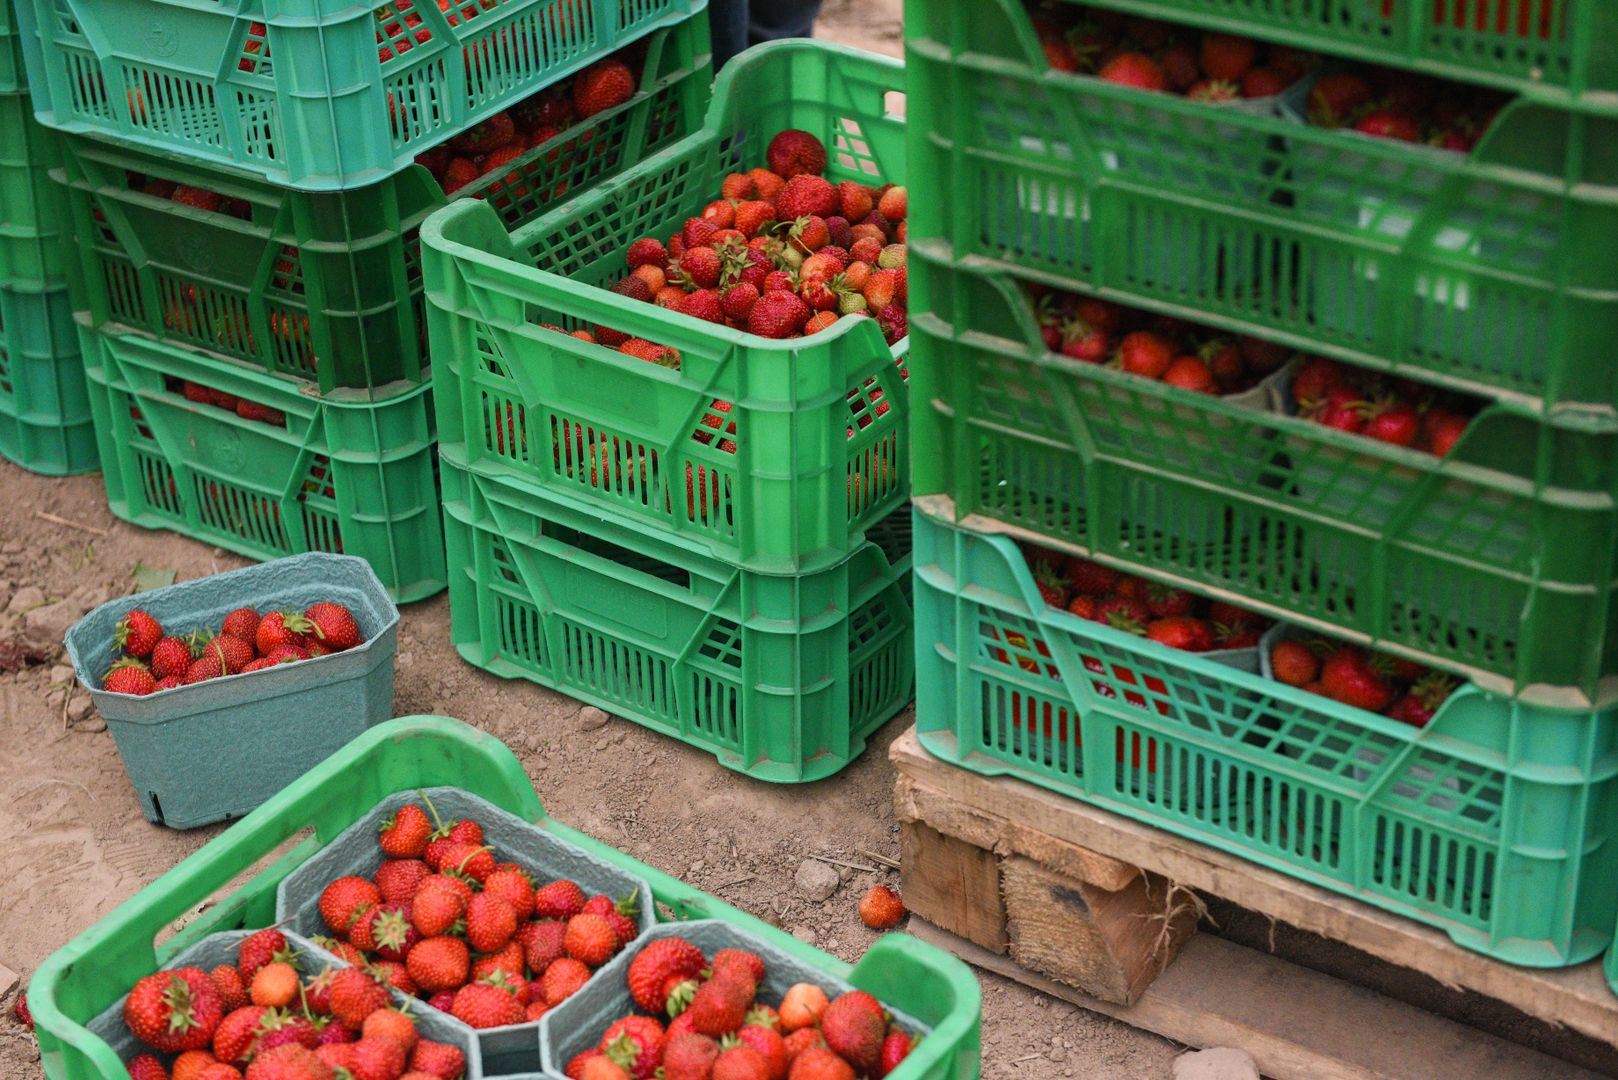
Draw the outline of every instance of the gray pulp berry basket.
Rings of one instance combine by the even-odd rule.
[[[539,1021],[544,1080],[565,1080],[564,1067],[572,1057],[597,1045],[606,1028],[621,1017],[640,1012],[628,991],[627,980],[628,967],[635,955],[654,940],[679,936],[701,950],[709,958],[724,947],[751,950],[765,963],[766,975],[757,992],[758,1001],[778,1007],[788,988],[800,982],[814,983],[832,999],[854,988],[852,984],[774,948],[731,923],[713,919],[659,924],[603,968],[590,983]],[[913,1018],[889,1008],[898,1024],[913,1036],[925,1036],[931,1029]]]
[[[114,600],[95,608],[69,630],[64,640],[75,674],[108,724],[147,820],[184,830],[245,814],[372,725],[391,719],[398,611],[367,562],[354,557],[311,552]],[[134,607],[148,611],[168,629],[186,632],[199,625],[218,626],[226,613],[250,605],[262,612],[303,608],[322,599],[341,603],[353,611],[363,642],[353,649],[289,665],[220,678],[139,697],[102,691],[100,682],[116,655],[113,643],[117,623]]]
[[[163,970],[173,970],[189,966],[210,972],[217,964],[236,966],[241,943],[256,931],[238,930],[210,935],[176,956]],[[151,1051],[128,1030],[121,1017],[127,993],[88,1024],[89,1031],[106,1042],[125,1063],[139,1054]],[[481,1074],[476,1069],[474,1047],[467,1038],[468,1030],[430,1010],[418,1010],[411,1013],[422,1038],[459,1047],[468,1060],[466,1080],[481,1080]],[[286,933],[287,942],[301,975],[306,978],[327,967],[342,968],[349,965],[324,953],[306,940],[292,933]]]
[[[499,861],[515,861],[534,876],[536,886],[562,877],[576,882],[586,893],[621,898],[632,893],[636,896],[637,919],[643,935],[657,922],[651,886],[550,833],[458,788],[429,788],[424,793],[445,824],[461,817],[476,820],[484,829],[484,840]],[[278,886],[276,912],[278,925],[309,937],[329,933],[317,908],[321,893],[332,880],[346,875],[373,876],[384,860],[377,839],[379,826],[403,804],[422,801],[416,792],[400,792],[386,798],[364,817],[346,829],[327,846],[289,874]],[[538,1069],[539,1021],[477,1031],[419,1001],[412,1005],[413,1016],[431,1015],[458,1030],[475,1045],[482,1072],[487,1075],[532,1074]],[[595,986],[608,977],[600,973],[584,989]]]

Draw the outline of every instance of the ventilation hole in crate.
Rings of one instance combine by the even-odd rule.
[[[514,461],[525,462],[529,460],[529,443],[527,413],[525,406],[502,396],[483,391],[480,395],[481,404],[480,413],[483,423],[483,443],[486,451]]]
[[[183,515],[183,505],[173,471],[163,459],[154,453],[136,450],[135,458],[138,480],[148,508],[170,518],[180,519]],[[149,438],[151,433],[147,430],[143,433]]]
[[[740,747],[741,717],[741,689],[728,679],[718,677],[697,668],[691,672],[691,727],[713,741],[734,750]]]
[[[449,123],[452,111],[448,98],[449,90],[447,70],[442,59],[435,58],[428,63],[413,67],[385,78],[384,83],[388,99],[393,148],[398,149],[423,141]]]
[[[704,526],[717,533],[730,536],[734,531],[733,472],[708,465],[688,463],[685,467],[685,519],[692,524]]]
[[[985,679],[981,684],[981,720],[979,739],[986,750],[998,757],[1027,764],[1072,779],[1082,777],[1081,732],[1075,715],[1067,702]]]
[[[502,580],[511,585],[517,585],[521,583],[515,564],[505,541],[494,537],[489,537],[489,558],[493,570]]]
[[[268,286],[270,290],[291,297],[303,298],[306,294],[302,271],[300,251],[293,245],[283,245],[273,263]]]
[[[538,673],[548,674],[543,624],[539,611],[533,606],[496,593],[494,614],[498,650],[501,658]]]
[[[977,622],[978,656],[993,663],[1024,674],[1055,681],[1061,680],[1048,647],[1034,621],[982,608]]]
[[[867,530],[866,539],[881,550],[890,567],[897,566],[912,550],[913,517],[908,506],[904,506],[872,524]]]
[[[244,152],[248,158],[272,163],[278,159],[277,146],[279,140],[277,100],[273,96],[239,89],[236,93],[237,115]],[[261,73],[267,72],[268,67],[267,63],[260,68]]]
[[[857,735],[865,736],[890,713],[911,696],[911,680],[907,678],[909,639],[901,635],[875,651],[863,661],[852,664],[850,672],[850,716],[852,729]]]
[[[830,156],[833,163],[848,172],[861,174],[874,179],[879,178],[881,174],[868,143],[858,122],[847,117],[835,120],[830,147]]]
[[[674,721],[676,711],[667,661],[648,651],[562,619],[559,625],[563,652],[561,678],[567,684],[665,723]]]
[[[1496,851],[1444,835],[1428,827],[1386,814],[1375,819],[1371,882],[1387,895],[1432,906],[1473,923],[1486,923],[1491,915],[1493,883],[1496,875]]]
[[[706,636],[697,650],[699,656],[713,663],[740,670],[742,662],[742,634],[738,624],[716,617]]]
[[[225,145],[214,88],[211,82],[155,71],[132,65],[122,67],[123,84],[128,87],[125,105],[130,124],[160,135],[168,142],[181,142],[216,148]]]
[[[296,308],[269,305],[268,319],[275,370],[287,372],[306,378],[314,378],[317,373],[318,358],[315,354],[310,321],[306,312]]]
[[[70,94],[70,108],[76,116],[96,121],[113,122],[114,116],[110,96],[107,91],[105,81],[95,56],[72,52],[66,54],[67,78]]]
[[[267,27],[264,23],[250,20],[244,33],[241,47],[238,54],[238,71],[268,79],[273,77]]]

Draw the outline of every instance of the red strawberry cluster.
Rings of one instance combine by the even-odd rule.
[[[378,841],[386,860],[372,877],[346,876],[327,884],[319,900],[320,915],[333,936],[318,941],[345,959],[379,973],[392,986],[477,1029],[532,1022],[574,993],[638,934],[633,896],[617,902],[605,896],[589,896],[574,882],[563,879],[536,886],[530,872],[514,862],[497,862],[478,822],[465,818],[445,825],[424,795],[425,807],[406,803],[380,827]]]
[[[823,176],[828,164],[827,148],[813,134],[791,129],[774,136],[765,153],[768,166],[726,176],[719,197],[665,241],[645,236],[625,251],[629,274],[612,287],[616,293],[770,339],[798,338],[821,332],[846,315],[876,318],[890,346],[907,335],[906,189],[892,184],[876,188],[854,181],[831,182]],[[679,352],[604,326],[573,334],[642,359],[677,369]]]
[[[1497,91],[1439,80],[1416,73],[1362,64],[1350,70],[1324,74],[1311,89],[1308,99],[1308,120],[1312,125],[1330,128],[1349,128],[1364,135],[1430,145],[1463,153],[1470,152],[1509,98]]]
[[[1256,647],[1270,621],[1256,613],[1225,601],[1212,601],[1182,589],[1147,581],[1079,556],[1064,555],[1025,545],[1024,550],[1042,598],[1047,605],[1190,653]]]
[[[1476,402],[1406,379],[1388,378],[1326,358],[1312,358],[1299,369],[1292,386],[1292,398],[1301,415],[1328,427],[1441,456],[1448,455],[1462,436],[1477,408]]]
[[[767,970],[761,958],[747,950],[727,948],[707,958],[701,949],[681,937],[666,937],[651,942],[630,962],[626,984],[639,1011],[618,1018],[603,1031],[596,1046],[571,1058],[564,1071],[569,1080],[834,1080],[886,1077],[912,1051],[916,1040],[897,1025],[874,997],[860,990],[829,1000],[823,989],[808,982],[792,985],[776,1008],[756,1000]]]
[[[1104,300],[1042,286],[1029,286],[1044,342],[1049,350],[1077,360],[1101,364],[1194,392],[1222,395],[1243,392],[1282,367],[1293,355],[1287,348],[1252,337],[1232,338],[1178,318],[1150,313]]]
[[[1424,727],[1457,687],[1456,680],[1411,661],[1375,654],[1360,647],[1321,638],[1288,637],[1276,643],[1270,650],[1271,672],[1276,680],[1351,706],[1384,715],[1418,728]]]
[[[463,1052],[457,1047],[422,1038],[409,1014],[392,1007],[389,991],[370,974],[357,968],[328,968],[313,977],[302,977],[283,933],[266,928],[242,941],[235,966],[224,964],[206,972],[196,966],[157,972],[138,981],[123,1005],[125,1026],[150,1049],[126,1063],[131,1080],[412,1080],[456,1080],[466,1072]]]
[[[284,428],[286,418],[282,411],[226,391],[218,390],[193,381],[166,377],[166,390],[181,393],[185,399],[194,403],[223,409],[244,419]],[[170,321],[170,329],[179,330],[177,326]]]
[[[225,617],[218,632],[202,625],[181,636],[164,629],[156,618],[141,609],[132,609],[117,625],[114,648],[121,654],[103,680],[103,690],[140,696],[225,676],[246,673],[355,648],[364,641],[352,612],[342,604],[322,600],[302,611],[272,612],[262,615],[252,607],[237,608]]]
[[[1054,70],[1093,74],[1104,80],[1141,89],[1172,93],[1214,103],[1276,96],[1304,76],[1315,61],[1312,56],[1284,46],[1268,45],[1245,37],[1209,31],[1201,32],[1149,19],[1052,0],[1030,0],[1027,5],[1049,66]]]

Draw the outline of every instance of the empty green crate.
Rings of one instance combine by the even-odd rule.
[[[1223,592],[1234,600],[1473,677],[1492,690],[1563,706],[1612,700],[1618,685],[1618,433],[1570,431],[1534,421],[1494,403],[1485,407],[1447,458],[1393,446],[1282,413],[1259,411],[1047,352],[1018,279],[941,261],[912,250],[912,342],[915,353],[914,486],[917,497],[941,497],[958,518],[988,519],[1150,576]]]
[[[1288,43],[1304,49],[1405,68],[1438,77],[1480,82],[1558,102],[1580,98],[1604,104],[1618,85],[1618,9],[1604,0],[1250,0],[1082,0],[1092,6]]]
[[[127,1071],[115,1050],[89,1027],[143,975],[167,965],[214,934],[275,924],[277,885],[391,794],[450,785],[482,797],[555,838],[650,884],[662,919],[720,919],[831,980],[846,980],[932,1029],[888,1080],[976,1080],[979,1075],[981,997],[975,976],[962,962],[905,934],[886,934],[852,967],[666,874],[661,873],[546,816],[518,759],[497,738],[445,717],[415,716],[384,723],[354,740],[44,961],[27,987],[47,1080],[126,1080]]]
[[[70,299],[65,287],[44,291],[31,291],[0,285],[0,455],[34,472],[57,476],[94,470],[98,460],[92,413]]]
[[[919,732],[930,752],[979,773],[1013,775],[1440,928],[1463,947],[1533,968],[1570,966],[1599,955],[1611,941],[1618,908],[1618,837],[1618,716],[1611,711],[1556,711],[1515,703],[1470,685],[1458,689],[1422,730],[1050,608],[1041,599],[1023,554],[1012,540],[948,524],[917,512],[915,528]]]
[[[27,91],[27,84],[23,42],[19,29],[19,21],[14,7],[18,0],[4,0],[0,5],[0,93]]]
[[[366,558],[394,600],[403,603],[431,596],[445,587],[445,572],[430,394],[426,384],[396,384],[373,391],[339,391],[319,396],[245,365],[134,335],[98,332],[81,324],[79,328],[109,504],[115,515],[142,527],[171,529],[260,560],[316,550]],[[186,398],[186,382],[274,410],[268,419],[251,419],[213,402]]]
[[[372,6],[344,0],[244,0],[226,5],[198,5],[185,0],[15,0],[28,41],[29,81],[40,121],[64,131],[120,140],[197,164],[227,165],[263,181],[306,192],[345,190],[376,183],[410,165],[415,156],[659,28],[706,19],[704,0],[393,0]]]
[[[467,464],[447,446],[442,456],[453,643],[468,661],[501,676],[529,678],[713,753],[723,765],[765,781],[806,782],[836,773],[860,753],[870,735],[908,703],[912,695],[907,512],[901,511],[870,529],[871,539],[835,568],[800,576],[762,575],[728,565],[676,538],[660,536],[631,519],[608,517],[573,500],[541,493],[520,482]]]
[[[101,140],[65,136],[65,176],[84,293],[95,325],[140,330],[159,339],[206,348],[318,386],[323,391],[423,378],[427,358],[418,231],[426,216],[449,201],[426,169],[415,164],[372,186],[335,193],[309,193]],[[708,97],[709,55],[705,22],[697,18],[660,32],[649,39],[642,89],[629,101],[575,126],[453,194],[487,199],[505,228],[518,225],[565,195],[575,195],[698,126]],[[151,179],[198,187],[222,197],[217,211],[143,191]]]
[[[0,282],[14,288],[46,289],[64,287],[67,283],[65,230],[67,217],[59,187],[51,181],[49,170],[60,165],[60,135],[36,123],[26,94],[0,92]]]
[[[1618,116],[1569,111],[1521,97],[1505,107],[1475,152],[1454,154],[1138,90],[1048,69],[1021,0],[987,0],[980,4],[914,4],[906,28],[916,108],[911,114],[912,242],[1038,274],[1047,280],[1455,388],[1495,396],[1515,409],[1575,426],[1618,422],[1618,367],[1608,362],[1611,341],[1618,337],[1618,267],[1607,248],[1618,229]],[[1098,132],[1129,130],[1129,153],[1109,154]]]
[[[903,88],[903,68],[889,59],[802,40],[754,49],[725,67],[704,129],[581,198],[508,235],[487,208],[460,203],[432,218],[423,230],[435,380],[443,441],[464,457],[705,546],[713,555],[764,573],[805,573],[834,565],[859,548],[865,529],[901,506],[908,490],[904,341],[890,348],[874,319],[849,317],[811,337],[776,342],[616,295],[607,288],[628,273],[623,253],[640,236],[668,236],[718,195],[725,174],[762,164],[767,143],[778,131],[799,127],[820,136],[831,152],[827,177],[876,183],[903,178],[903,123],[885,99]],[[680,370],[665,368],[544,328],[546,323],[571,329],[599,324],[680,349]]]

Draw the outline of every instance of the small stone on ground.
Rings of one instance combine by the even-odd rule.
[[[1260,1080],[1260,1075],[1250,1054],[1240,1049],[1221,1047],[1185,1054],[1176,1059],[1173,1065],[1172,1080]]]

